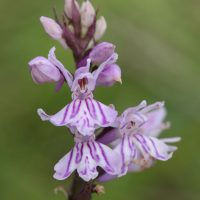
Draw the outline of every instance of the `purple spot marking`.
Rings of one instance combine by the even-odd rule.
[[[70,156],[67,167],[66,172],[62,178],[66,178],[72,173],[68,171],[70,170],[69,169],[73,155],[74,147],[71,151]]]
[[[110,166],[110,163],[108,162],[108,160],[105,154],[105,152],[104,152],[103,148],[101,147],[100,143],[96,142],[98,145],[101,151],[102,154],[103,155],[104,159],[106,161],[106,163],[108,166],[107,166],[104,168],[105,169],[105,171],[115,172],[115,170]],[[109,166],[109,167],[108,166]],[[110,168],[109,167],[110,167]]]
[[[84,114],[86,115],[87,114],[84,110]]]
[[[65,124],[65,119],[67,115],[69,108],[69,107],[71,103],[71,101],[68,105],[64,114],[63,120],[62,120],[61,124]]]
[[[152,142],[152,143],[155,149],[157,157],[164,159],[166,158],[160,155],[159,154],[156,148],[155,144],[151,138],[148,139]]]

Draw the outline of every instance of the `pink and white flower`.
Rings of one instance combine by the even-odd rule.
[[[54,179],[61,180],[66,179],[76,168],[79,175],[83,180],[88,181],[91,179],[95,179],[98,175],[98,173],[96,169],[97,166],[99,166],[103,169],[109,174],[114,175],[118,173],[118,169],[120,165],[120,158],[118,154],[113,150],[108,147],[107,146],[95,141],[95,137],[94,134],[90,136],[84,136],[81,134],[76,130],[75,137],[74,136],[75,144],[75,145],[71,151],[67,154],[55,165],[54,170],[56,171],[54,175]]]
[[[163,109],[164,102],[157,102],[154,104],[146,106],[146,101],[143,101],[139,106],[126,109],[120,117],[118,117],[113,125],[117,127],[109,132],[103,137],[98,141],[107,144],[115,140],[115,146],[114,150],[120,155],[121,159],[121,165],[119,170],[118,177],[125,175],[127,172],[136,171],[140,171],[153,166],[156,159],[164,161],[168,160],[172,156],[173,152],[178,148],[164,143],[171,143],[180,141],[180,137],[160,139],[156,139],[163,130],[169,127],[169,122],[163,124],[163,121],[166,115],[166,111],[164,107]],[[99,180],[103,182],[111,179],[117,177],[104,174]],[[167,153],[172,152],[169,154]]]
[[[54,53],[55,47],[50,50],[49,56],[49,60],[55,64],[59,68],[66,80],[72,92],[72,97],[73,101],[63,108],[61,111],[54,115],[50,116],[45,113],[42,109],[38,109],[38,113],[42,120],[48,120],[56,126],[65,126],[69,127],[71,126],[75,126],[81,134],[86,135],[92,135],[95,130],[94,126],[97,125],[102,127],[106,127],[111,125],[115,120],[117,116],[117,111],[93,99],[92,91],[96,88],[96,81],[98,77],[102,70],[116,61],[117,57],[118,57],[116,53],[113,53],[106,61],[101,64],[97,70],[90,74],[90,59],[87,60],[87,65],[76,70],[74,78],[72,76],[56,58]]]

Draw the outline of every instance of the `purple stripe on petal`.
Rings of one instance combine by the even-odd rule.
[[[103,149],[101,146],[100,143],[96,142],[98,145],[99,147],[103,156],[103,157],[107,165],[108,165],[107,167],[105,167],[105,170],[110,171],[110,172],[115,172],[115,170],[110,165],[110,163],[108,161],[107,157],[107,158]],[[109,166],[109,167],[108,166]]]
[[[69,176],[70,173],[71,175],[71,172],[69,172],[69,169],[73,155],[74,147],[71,151],[70,155],[70,159],[69,159],[67,167],[66,172],[62,178],[65,178]]]
[[[93,101],[97,101],[96,102],[98,106],[100,111],[103,118],[102,126],[103,125],[109,124],[108,120],[107,122],[106,119],[106,118],[101,107],[101,106],[98,101],[95,100]]]
[[[84,154],[80,152],[83,151],[83,143],[81,143],[81,149],[79,149],[79,145],[80,143],[79,142],[76,144],[77,152],[75,163],[77,164],[81,161],[82,157],[82,154]],[[82,151],[80,151],[80,150],[81,150]]]
[[[148,154],[148,152],[144,145],[143,144],[137,137],[135,134],[134,136],[136,139],[141,145],[146,154]]]
[[[163,159],[165,159],[165,157],[161,156],[158,152],[156,147],[155,144],[151,138],[148,139],[152,142],[152,143],[156,152],[157,157]]]
[[[94,156],[93,155],[92,149],[89,143],[89,140],[87,143],[88,149],[89,147],[91,157],[95,160]]]
[[[121,173],[122,174],[123,174],[125,170],[126,165],[125,164],[125,157],[123,149],[124,151],[124,142],[125,138],[125,134],[124,132],[123,137],[121,144],[121,151],[120,149],[122,160]]]
[[[67,107],[63,117],[63,119],[61,123],[61,124],[65,124],[65,119],[67,115],[71,102],[70,102]]]
[[[78,113],[80,109],[81,104],[81,100],[77,99],[73,102],[73,108],[72,113],[70,117],[70,119],[74,118]],[[76,101],[80,101],[79,102],[78,108],[76,105]]]

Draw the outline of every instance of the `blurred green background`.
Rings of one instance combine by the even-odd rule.
[[[165,99],[168,112],[167,120],[171,121],[171,128],[163,133],[161,137],[181,136],[183,140],[176,145],[180,148],[168,162],[157,161],[154,168],[138,173],[132,173],[120,178],[103,184],[106,193],[100,196],[93,194],[94,200],[122,200],[147,200],[159,199],[170,200],[200,200],[200,119],[199,115],[200,93],[200,1],[194,0],[125,0],[121,1],[111,0],[90,0],[96,9],[100,5],[99,16],[104,15],[108,25],[106,33],[101,41],[106,41],[116,45],[116,52],[120,55],[117,64],[122,68],[122,85],[116,83],[112,88],[98,87],[94,93],[95,99],[107,105],[113,103],[120,114],[128,107],[137,106],[144,98],[149,104]],[[68,187],[73,176],[63,181],[53,180],[53,168],[60,158],[70,151],[74,144],[72,136],[65,127],[56,127],[48,122],[42,122],[36,111],[38,108],[42,108],[49,114],[55,114],[71,101],[71,95],[67,83],[57,94],[53,92],[55,84],[36,85],[31,78],[27,63],[38,55],[46,57],[51,47],[56,46],[56,57],[72,72],[74,64],[70,51],[63,50],[59,43],[50,39],[44,31],[39,19],[41,15],[54,18],[51,5],[55,5],[60,16],[62,12],[64,1],[46,0],[24,1],[0,0],[0,58],[1,70],[0,74],[1,88],[0,109],[1,113],[0,118],[0,200],[7,200],[13,199],[18,200],[60,200],[65,199],[62,193],[54,194],[54,188],[60,185]]]

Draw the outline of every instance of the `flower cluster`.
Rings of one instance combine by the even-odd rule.
[[[117,177],[123,176],[129,172],[134,172],[143,170],[152,167],[156,160],[160,160],[165,161],[171,158],[173,153],[177,147],[166,144],[180,141],[180,137],[157,139],[162,131],[170,126],[169,122],[163,122],[166,115],[166,110],[164,107],[164,102],[157,102],[151,105],[147,105],[146,101],[142,101],[138,106],[127,108],[120,117],[112,104],[107,106],[93,98],[93,91],[100,85],[110,87],[117,81],[121,82],[121,69],[116,63],[118,56],[115,52],[115,45],[105,42],[96,45],[104,33],[106,28],[106,23],[103,17],[96,21],[96,12],[91,4],[88,0],[84,1],[81,8],[76,0],[66,0],[64,8],[63,24],[60,23],[55,8],[56,21],[46,17],[40,18],[46,32],[51,38],[59,41],[65,49],[71,48],[76,65],[75,73],[71,74],[55,56],[55,46],[50,50],[47,58],[39,56],[29,62],[29,67],[33,80],[38,84],[56,82],[55,92],[58,92],[66,81],[72,93],[72,101],[61,110],[54,115],[47,115],[42,109],[38,109],[38,113],[43,121],[49,121],[56,126],[66,126],[74,137],[75,144],[72,150],[63,157],[54,167],[55,172],[54,178],[60,180],[66,179],[76,168],[80,177],[85,181],[97,178],[101,182],[107,181]],[[97,129],[101,132],[97,135],[95,134]],[[97,170],[97,166],[101,167],[102,171]],[[67,24],[65,16],[69,19]]]

